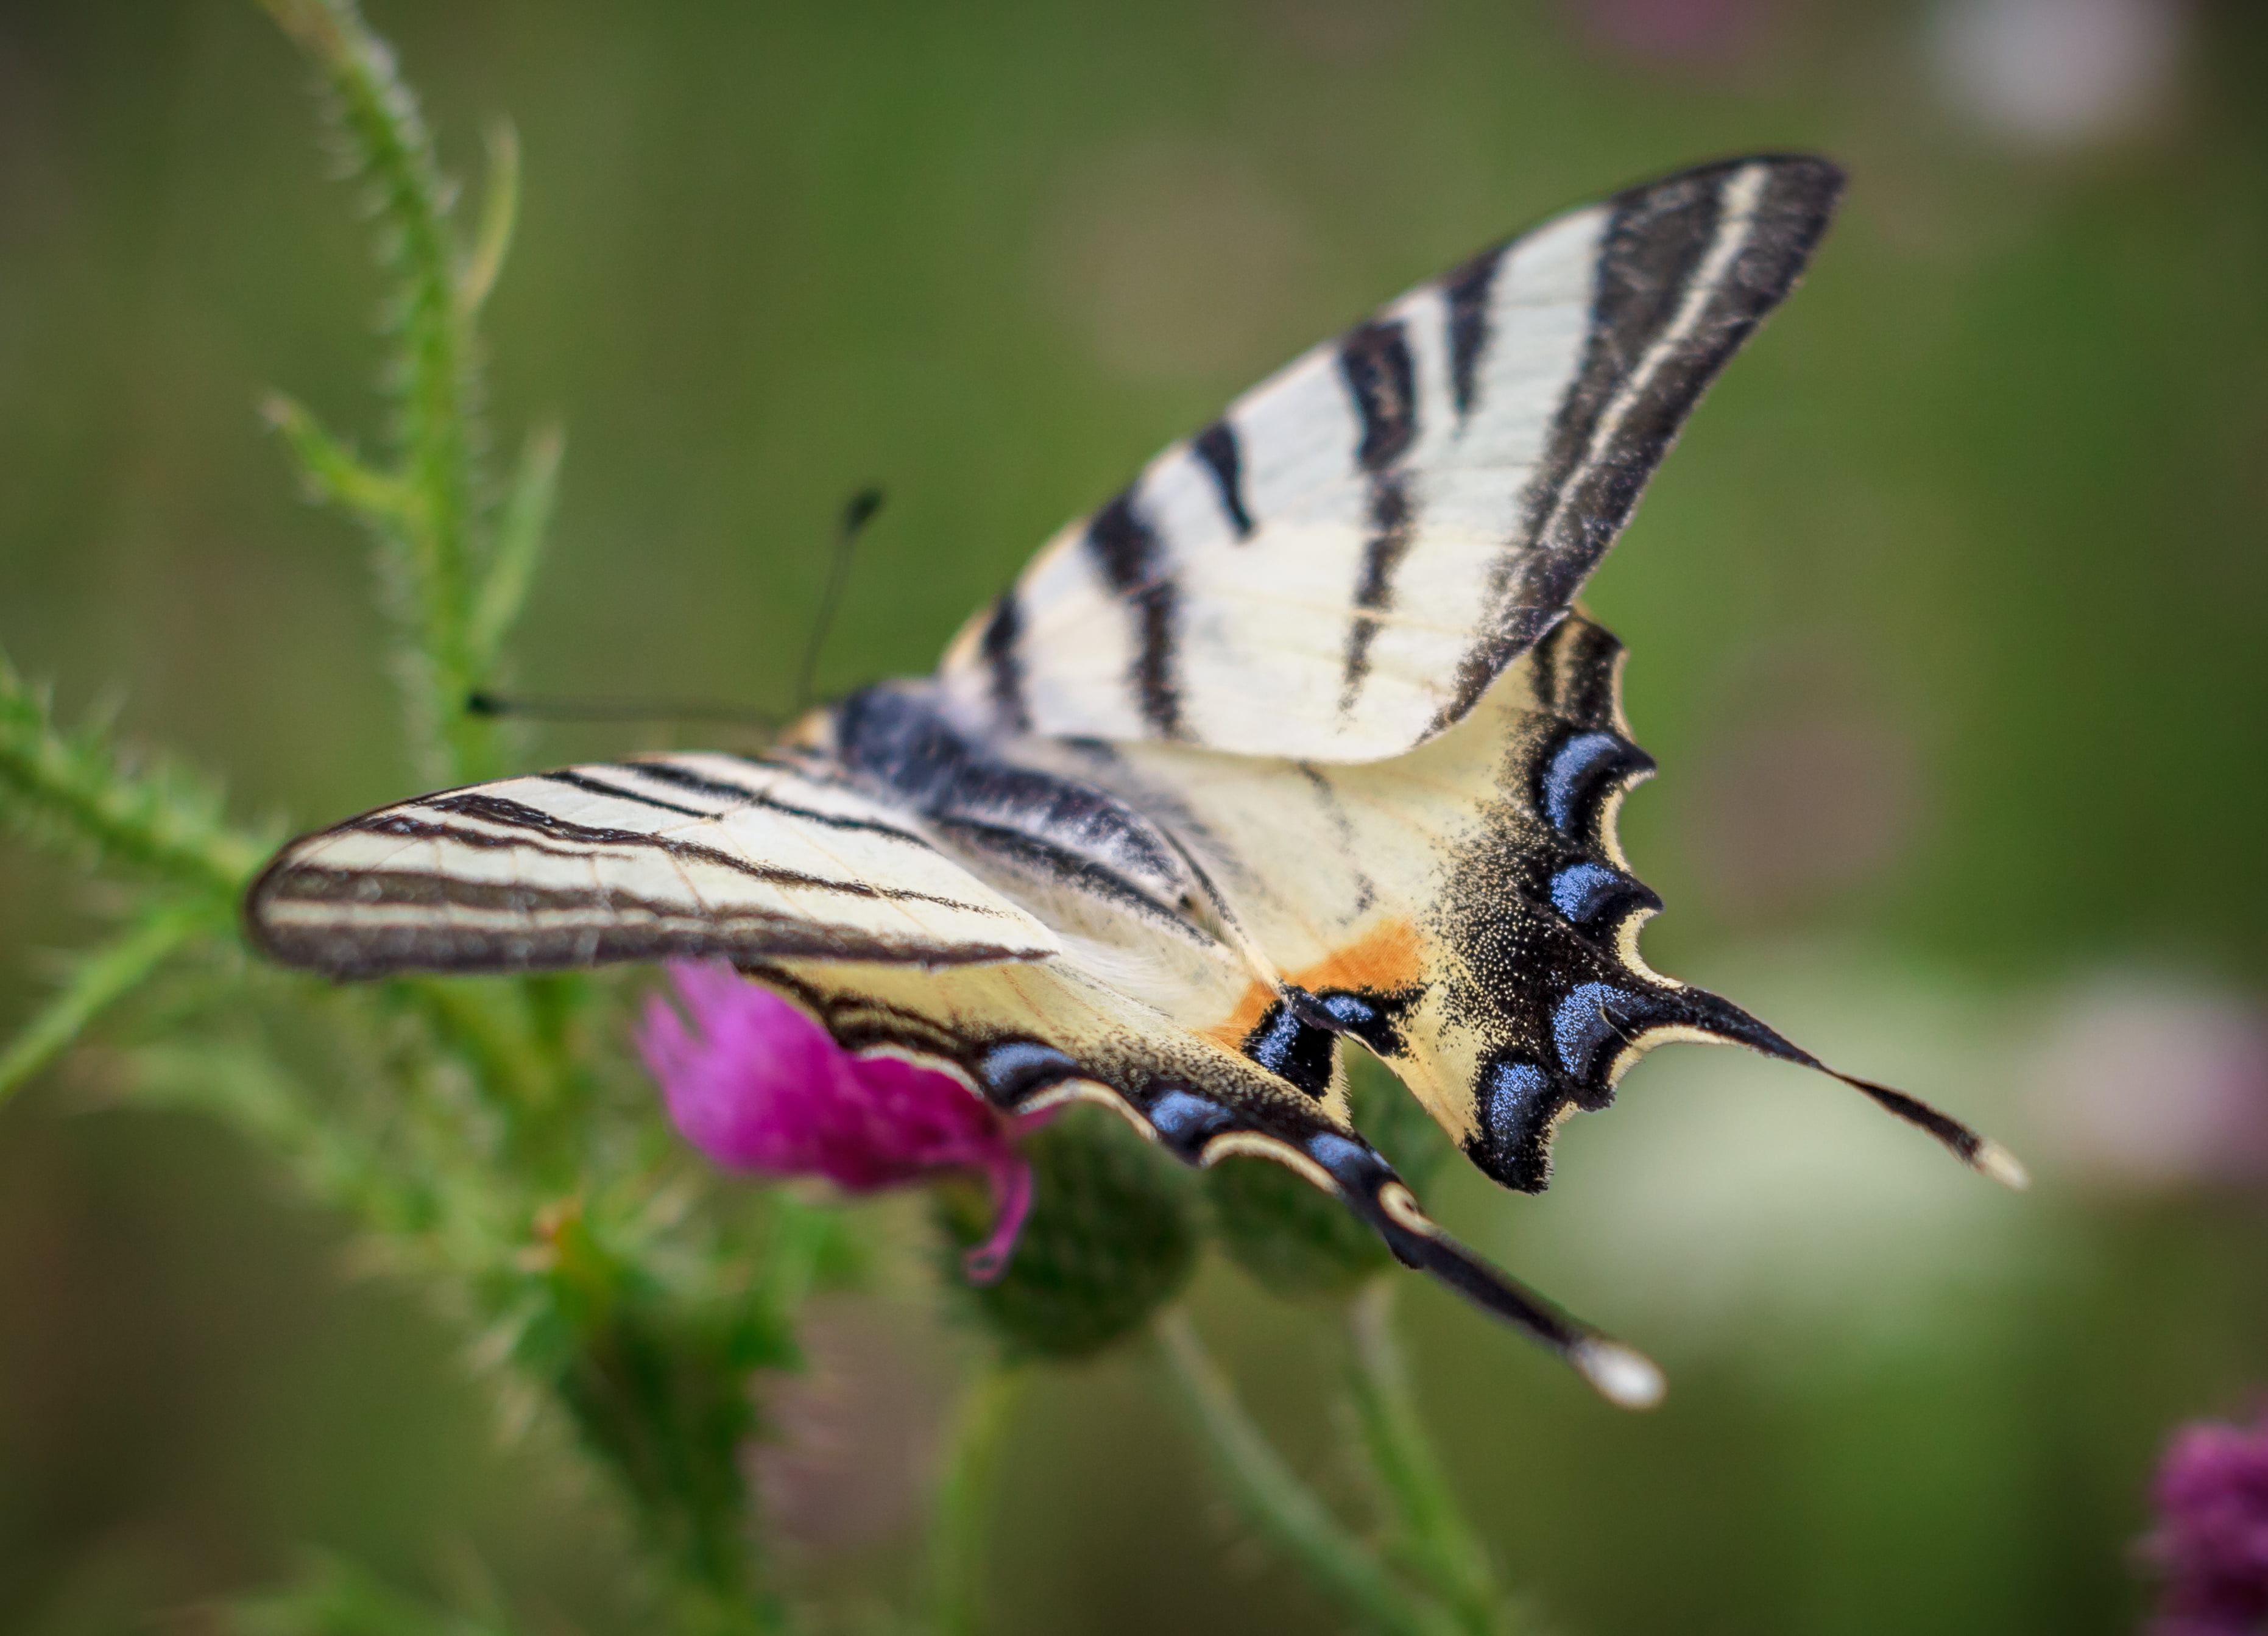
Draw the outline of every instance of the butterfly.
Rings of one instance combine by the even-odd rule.
[[[1615,836],[1618,803],[1654,766],[1633,741],[1618,696],[1622,645],[1572,605],[1702,392],[1797,280],[1830,219],[1843,177],[1822,158],[1766,154],[1704,166],[1628,189],[1484,252],[1288,365],[1046,545],[1005,593],[966,623],[932,675],[877,684],[810,713],[764,754],[679,753],[504,779],[381,808],[286,845],[249,891],[252,935],[274,959],[343,979],[402,972],[528,972],[670,957],[720,958],[807,1010],[849,1051],[902,1056],[949,1072],[1007,1115],[1096,1100],[1193,1166],[1251,1154],[1285,1165],[1367,1222],[1395,1254],[1561,1353],[1612,1399],[1638,1404],[1660,1393],[1651,1364],[1565,1314],[1447,1236],[1350,1120],[1343,1040],[1381,1058],[1482,1172],[1515,1190],[1544,1188],[1554,1130],[1570,1112],[1602,1108],[1640,1054],[1672,1037],[1731,1043],[1835,1074],[2000,1181],[2022,1183],[2008,1153],[1911,1096],[1835,1072],[1730,1002],[1652,971],[1637,941],[1660,900],[1631,873]]]

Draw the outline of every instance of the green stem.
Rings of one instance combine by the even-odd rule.
[[[537,1225],[549,1304],[572,1340],[549,1361],[552,1384],[593,1454],[617,1481],[659,1569],[666,1573],[673,1630],[707,1636],[770,1632],[784,1623],[779,1600],[761,1580],[740,1453],[757,1422],[749,1371],[781,1355],[770,1335],[754,1332],[740,1303],[696,1298],[666,1284],[630,1249],[572,1200],[546,1212]]]
[[[194,1109],[230,1125],[291,1168],[309,1197],[354,1215],[369,1232],[387,1235],[398,1250],[414,1246],[412,1263],[431,1272],[458,1278],[467,1271],[451,1248],[475,1241],[474,1235],[438,1225],[451,1195],[433,1173],[417,1174],[353,1124],[327,1109],[306,1084],[282,1070],[262,1050],[195,1042],[145,1047],[133,1053],[129,1063],[130,1092],[143,1105]]]
[[[166,770],[129,772],[99,735],[88,728],[67,734],[55,727],[44,694],[29,687],[0,653],[0,816],[18,807],[26,825],[41,826],[115,859],[172,880],[202,895],[235,897],[268,850],[261,842],[231,829],[221,817],[217,795]]]
[[[483,1094],[511,1124],[515,1141],[524,1141],[530,1133],[526,1128],[551,1109],[558,1084],[540,1062],[518,1014],[506,1014],[517,995],[452,978],[413,978],[401,980],[401,991],[412,999],[444,1049],[455,1052],[470,1068]]]
[[[84,957],[71,978],[0,1053],[0,1102],[66,1049],[99,1013],[140,985],[166,958],[199,935],[215,930],[217,916],[210,901],[160,907],[120,937]]]
[[[508,120],[493,122],[487,136],[490,166],[481,218],[473,245],[457,277],[456,298],[459,308],[468,320],[485,303],[498,278],[515,230],[519,203],[519,158],[516,131]]]
[[[564,448],[564,433],[556,424],[547,424],[530,433],[498,517],[494,550],[472,612],[468,638],[475,668],[483,678],[489,674],[504,640],[522,609],[541,554]]]
[[[471,321],[501,255],[512,192],[509,162],[497,214],[469,269],[466,298],[447,221],[447,188],[416,99],[398,74],[392,51],[364,23],[352,0],[261,0],[278,23],[323,72],[339,102],[342,124],[376,198],[394,275],[400,410],[396,431],[403,503],[393,515],[365,518],[400,545],[412,656],[408,682],[414,733],[422,752],[447,777],[465,781],[494,775],[499,749],[494,723],[465,711],[465,700],[481,685],[471,628],[476,573],[472,423],[477,394],[471,360]]]
[[[965,1389],[953,1421],[930,1542],[928,1569],[932,1636],[977,1636],[985,1627],[985,1576],[986,1550],[1006,1430],[1028,1379],[1028,1370],[988,1360]]]
[[[1366,1448],[1394,1516],[1393,1553],[1398,1564],[1439,1596],[1468,1636],[1503,1636],[1507,1628],[1506,1601],[1482,1544],[1463,1515],[1419,1417],[1392,1318],[1395,1284],[1390,1276],[1373,1279],[1350,1304],[1347,1313],[1353,1361],[1349,1387]]]
[[[1395,1581],[1377,1555],[1341,1527],[1313,1492],[1304,1485],[1241,1408],[1230,1381],[1204,1346],[1184,1312],[1175,1308],[1160,1316],[1154,1327],[1171,1378],[1203,1433],[1213,1461],[1247,1517],[1300,1565],[1322,1590],[1339,1601],[1365,1627],[1392,1636],[1459,1636],[1459,1626],[1439,1609]]]

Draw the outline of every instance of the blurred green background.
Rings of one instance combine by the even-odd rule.
[[[1632,1074],[1617,1113],[1571,1128],[1552,1194],[1515,1200],[1461,1176],[1438,1205],[1458,1230],[1665,1362],[1673,1395],[1655,1416],[1621,1416],[1517,1341],[1425,1289],[1407,1296],[1429,1411],[1506,1571],[1564,1632],[2094,1632],[2133,1628],[2148,1464],[2174,1420],[2244,1410],[2268,1374],[2264,682],[2268,675],[2268,15],[2238,1],[1953,0],[1938,6],[1756,0],[1211,0],[1126,6],[373,0],[460,176],[477,177],[483,125],[509,113],[526,158],[522,232],[490,320],[498,424],[557,414],[571,435],[555,550],[516,650],[530,690],[786,703],[846,494],[888,487],[821,670],[830,689],[922,666],[1037,542],[1278,361],[1492,237],[1638,178],[1741,149],[1818,148],[1850,168],[1850,201],[1809,281],[1706,403],[1588,601],[1631,645],[1629,713],[1665,774],[1630,806],[1624,839],[1673,908],[1647,939],[1656,965],[1727,991],[1837,1062],[1926,1093],[2008,1139],[2040,1173],[2029,1198],[2001,1198],[1823,1080],[1678,1046]],[[0,0],[0,643],[75,711],[109,697],[130,732],[225,771],[243,806],[312,823],[409,792],[358,541],[301,503],[254,403],[274,385],[372,436],[375,276],[354,196],[331,181],[303,68],[249,0]],[[541,1632],[628,1629],[616,1524],[546,1428],[507,1443],[447,1330],[389,1284],[353,1276],[339,1226],[296,1205],[257,1155],[191,1120],[104,1109],[98,1085],[66,1068],[0,1110],[0,1628],[54,1636],[174,1627],[320,1546],[431,1586],[493,1577]],[[1138,1357],[1048,1380],[1011,1447],[1001,1573],[1004,1630],[1077,1633],[1329,1629],[1331,1612],[1227,1521]],[[833,1305],[762,1484],[799,1537],[794,1573],[846,1595],[903,1580],[913,1495],[957,1344],[915,1286]],[[1285,1445],[1342,1490],[1329,1322],[1211,1267],[1197,1310]],[[85,882],[0,842],[0,1028],[101,911]],[[627,729],[548,729],[533,762],[651,745]]]

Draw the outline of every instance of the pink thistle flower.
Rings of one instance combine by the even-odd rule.
[[[681,1133],[725,1167],[777,1176],[819,1175],[850,1192],[864,1192],[917,1183],[945,1170],[975,1170],[987,1179],[996,1212],[992,1234],[964,1256],[964,1272],[973,1282],[991,1283],[1003,1274],[1032,1204],[1032,1171],[1012,1142],[1030,1124],[1004,1116],[966,1085],[945,1073],[895,1058],[855,1056],[836,1045],[825,1028],[799,1007],[723,964],[680,962],[669,968],[680,1006],[659,995],[651,998],[637,1043]]]
[[[2165,1573],[2164,1589],[2148,1636],[2254,1636],[2268,1625],[2268,1413],[2250,1427],[2201,1422],[2180,1428],[2168,1444],[2153,1487],[2160,1525],[2143,1543],[2144,1554]]]

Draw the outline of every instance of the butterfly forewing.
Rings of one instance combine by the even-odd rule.
[[[1561,217],[1412,292],[1247,394],[1203,432],[1166,451],[1122,494],[1057,537],[993,608],[969,623],[946,657],[943,679],[965,720],[1055,736],[1177,741],[1246,755],[1354,763],[1399,755],[1462,719],[1503,667],[1554,625],[1616,534],[1687,413],[1730,355],[1791,288],[1828,220],[1841,175],[1818,158],[1761,157],[1689,171]]]
[[[683,755],[506,779],[380,809],[292,844],[253,887],[247,910],[254,937],[276,959],[348,978],[403,970],[536,970],[678,954],[744,959],[799,955],[941,964],[1047,957],[1060,947],[1049,927],[968,873],[909,818],[810,767],[718,755]]]

